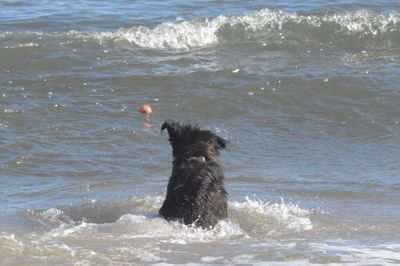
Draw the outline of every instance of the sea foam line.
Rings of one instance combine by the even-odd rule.
[[[173,23],[162,23],[153,28],[141,26],[128,29],[119,29],[118,31],[94,33],[90,35],[101,42],[112,41],[116,42],[125,41],[141,48],[162,49],[188,49],[208,46],[218,44],[219,40],[224,38],[223,27],[230,27],[234,32],[243,30],[248,33],[274,29],[294,31],[291,27],[295,25],[303,27],[307,27],[318,28],[324,25],[328,25],[335,26],[331,29],[333,35],[337,34],[352,35],[361,33],[365,35],[375,35],[388,32],[398,31],[400,27],[400,13],[383,14],[364,11],[359,11],[350,13],[319,15],[303,15],[275,10],[264,9],[257,12],[236,16],[227,17],[222,15],[211,19],[197,19],[190,21],[184,21]]]
[[[234,41],[246,40],[250,37],[264,41],[277,38],[296,38],[304,34],[306,40],[317,38],[320,33],[334,40],[338,37],[347,36],[354,36],[358,38],[364,36],[375,36],[383,34],[400,32],[400,12],[393,12],[388,14],[365,11],[348,12],[344,13],[302,15],[292,12],[286,12],[279,10],[262,9],[258,11],[237,16],[226,16],[222,15],[212,18],[198,18],[191,20],[178,20],[174,22],[165,22],[152,27],[136,26],[129,28],[123,28],[112,31],[80,31],[74,30],[66,32],[43,33],[39,32],[27,32],[23,33],[13,32],[0,32],[0,38],[6,39],[25,38],[42,40],[48,38],[60,39],[60,43],[68,43],[77,39],[82,41],[95,40],[101,44],[108,43],[127,43],[128,47],[149,49],[174,50],[187,50],[217,45],[231,40],[232,36]],[[41,46],[35,42],[24,43],[10,46],[6,48],[17,48],[31,46]]]
[[[244,202],[234,202],[230,203],[231,207],[238,210],[248,213],[250,217],[255,216],[261,216],[262,219],[259,219],[263,222],[267,219],[275,220],[280,226],[283,226],[290,230],[297,231],[305,231],[312,230],[313,226],[310,217],[313,211],[306,209],[301,208],[297,205],[294,205],[290,203],[285,203],[283,199],[281,199],[281,203],[274,203],[266,202],[262,200],[258,199],[251,199],[247,196]],[[254,220],[257,220],[257,217],[254,217]]]

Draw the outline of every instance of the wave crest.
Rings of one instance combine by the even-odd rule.
[[[224,24],[227,18],[221,16],[215,19],[202,21],[184,21],[178,24],[166,23],[161,24],[152,29],[142,26],[136,27],[129,29],[121,29],[115,32],[102,32],[94,35],[95,38],[101,41],[106,41],[110,40],[115,42],[126,41],[138,47],[144,48],[161,49],[189,49],[195,47],[201,47],[211,45],[217,43],[218,39],[215,33],[216,33],[220,26]]]
[[[293,232],[313,230],[313,226],[310,217],[313,211],[301,208],[299,206],[288,203],[285,203],[282,198],[280,204],[276,203],[272,204],[259,199],[251,199],[248,196],[244,202],[231,202],[232,210],[239,211],[238,217],[244,220],[243,225],[253,227],[256,229],[256,234],[259,234],[263,232],[272,233],[279,231],[285,232],[289,231]]]
[[[90,32],[80,31],[58,32],[50,34],[46,34],[39,32],[8,32],[0,33],[0,38],[4,40],[5,48],[13,48],[40,47],[47,38],[61,40],[60,44],[69,43],[75,40],[92,40],[103,45],[112,45],[129,49],[134,48],[165,50],[189,50],[213,46],[251,42],[260,43],[264,46],[277,44],[279,48],[288,45],[299,47],[324,44],[330,47],[350,49],[364,47],[380,48],[385,49],[399,47],[400,41],[398,37],[400,33],[400,12],[395,12],[388,14],[364,11],[341,13],[302,15],[278,10],[263,9],[257,12],[235,16],[220,16],[212,18],[187,20],[159,24],[153,27],[135,26],[127,29],[123,28],[113,31],[94,31]],[[19,43],[14,43],[17,38]]]
[[[182,21],[174,23],[162,23],[153,28],[141,26],[109,32],[92,33],[92,37],[102,42],[127,42],[135,47],[155,49],[188,49],[205,47],[233,41],[246,41],[253,39],[260,41],[275,41],[284,39],[299,38],[303,41],[314,39],[318,42],[328,39],[334,41],[337,37],[354,36],[375,36],[388,33],[399,32],[400,26],[400,13],[385,14],[362,11],[339,14],[313,15],[301,15],[294,13],[264,9],[257,12],[238,16],[220,16],[210,19],[197,19],[190,21]]]

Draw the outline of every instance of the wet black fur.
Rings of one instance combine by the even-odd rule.
[[[169,121],[167,121],[162,125],[161,130],[167,129],[169,135],[169,139],[173,152],[173,165],[172,174],[169,180],[166,198],[159,212],[166,220],[178,220],[188,225],[193,225],[205,228],[213,227],[219,220],[227,217],[227,193],[224,187],[224,175],[218,159],[219,150],[225,148],[226,141],[212,132],[207,130],[202,130],[197,126]]]

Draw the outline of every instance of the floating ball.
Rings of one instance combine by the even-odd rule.
[[[152,109],[149,105],[145,104],[144,104],[140,106],[139,112],[144,113],[142,114],[150,115],[152,113]]]

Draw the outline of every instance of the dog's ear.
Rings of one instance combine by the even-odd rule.
[[[171,120],[168,120],[164,122],[161,127],[161,131],[167,129],[168,133],[170,137],[171,138],[175,137],[181,130],[179,123],[177,123]]]
[[[221,149],[226,148],[227,142],[224,138],[221,137],[210,131],[206,130],[204,131],[202,131],[204,135],[204,140],[207,142],[211,142],[215,145],[218,150]]]
[[[215,136],[217,146],[219,149],[226,148],[227,142],[226,140],[221,137],[217,136]]]

